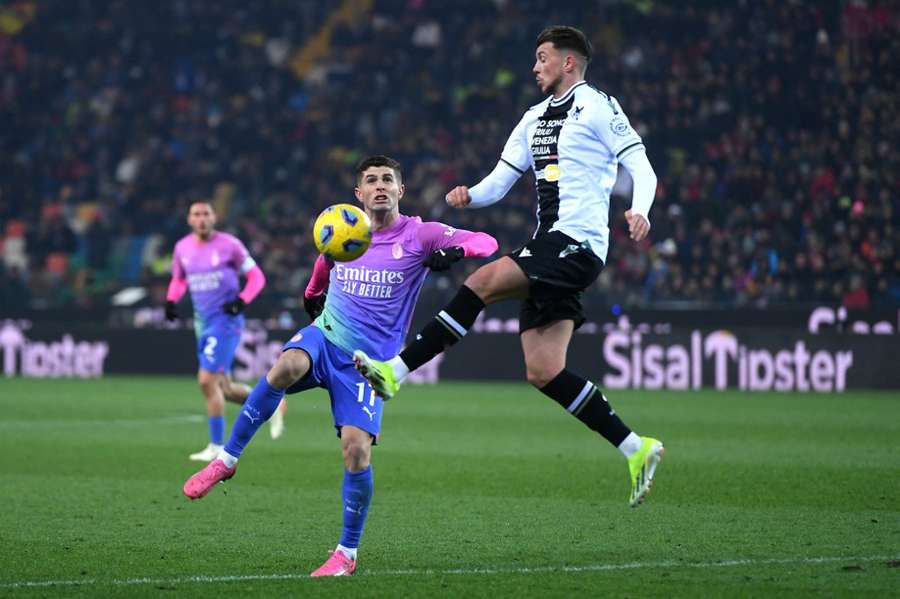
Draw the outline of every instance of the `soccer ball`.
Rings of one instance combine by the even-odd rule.
[[[371,242],[371,223],[365,212],[356,206],[344,203],[330,206],[320,213],[316,220],[313,228],[315,244],[319,252],[328,258],[341,262],[351,261],[361,256],[368,248]]]

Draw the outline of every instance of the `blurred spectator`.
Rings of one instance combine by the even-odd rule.
[[[629,204],[619,196],[612,205],[610,267],[585,297],[588,303],[766,306],[804,302],[842,303],[855,307],[900,303],[898,285],[900,122],[896,65],[900,59],[897,10],[878,3],[744,1],[698,7],[651,3],[558,3],[547,1],[376,2],[350,11],[320,2],[160,1],[51,0],[5,3],[0,34],[0,134],[0,230],[4,235],[4,281],[17,280],[31,306],[100,304],[127,280],[163,285],[159,252],[184,234],[186,207],[197,198],[213,201],[225,227],[248,240],[273,283],[265,292],[274,314],[300,293],[315,254],[307,233],[317,212],[330,203],[352,200],[353,164],[367,153],[387,153],[401,160],[408,190],[403,211],[493,233],[508,252],[530,235],[535,201],[530,174],[516,185],[500,207],[449,214],[442,196],[454,184],[473,184],[490,171],[521,110],[540,101],[526,57],[548,16],[586,29],[598,49],[587,78],[619,99],[645,141],[660,179],[649,246],[628,241],[622,214]],[[449,281],[435,276],[429,286],[444,289]],[[629,194],[627,180],[616,189]]]

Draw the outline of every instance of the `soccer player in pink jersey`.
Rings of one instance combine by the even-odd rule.
[[[190,207],[187,221],[192,231],[176,243],[172,263],[172,277],[168,288],[165,312],[167,320],[178,319],[176,304],[189,289],[193,303],[198,362],[198,382],[206,402],[209,427],[209,444],[202,450],[189,456],[191,460],[209,461],[215,458],[224,445],[224,431],[225,427],[224,404],[226,400],[242,404],[251,391],[248,386],[233,382],[229,376],[234,355],[244,324],[243,309],[258,295],[265,285],[265,277],[241,241],[229,234],[215,230],[216,214],[208,202],[195,202]],[[278,411],[271,425],[273,437],[278,437],[283,428],[282,411]],[[242,274],[247,279],[243,289],[239,291],[239,278]]]
[[[342,490],[343,529],[339,543],[327,561],[311,576],[340,576],[352,574],[356,569],[357,551],[373,492],[371,449],[379,437],[383,403],[353,365],[352,350],[363,346],[375,356],[388,357],[398,352],[408,331],[415,303],[429,270],[445,270],[464,257],[485,257],[497,250],[497,241],[486,233],[475,233],[401,214],[398,205],[404,193],[399,162],[385,156],[371,156],[358,164],[356,195],[372,222],[372,242],[366,253],[352,262],[331,263],[321,256],[315,262],[312,278],[305,292],[305,306],[314,318],[313,324],[299,330],[284,347],[279,359],[253,390],[233,428],[230,439],[216,459],[186,482],[182,490],[191,500],[205,496],[214,484],[233,477],[238,459],[260,425],[272,414],[286,393],[293,393],[316,387],[325,387],[330,393],[334,427],[340,440],[345,466]]]

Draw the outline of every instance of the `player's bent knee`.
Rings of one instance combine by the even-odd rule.
[[[487,305],[500,301],[517,297],[525,297],[528,289],[528,280],[517,264],[506,256],[496,261],[483,266],[467,277],[464,283],[469,288]]]
[[[486,267],[481,267],[474,272],[465,279],[464,285],[470,289],[484,301],[485,297],[491,293],[491,277]]]
[[[277,388],[286,388],[305,376],[309,369],[310,365],[309,359],[304,351],[300,350],[287,350],[281,354],[275,364],[269,372],[267,378],[270,384]]]

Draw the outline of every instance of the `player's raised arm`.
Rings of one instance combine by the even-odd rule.
[[[465,257],[487,257],[494,253],[498,247],[496,239],[486,233],[457,229],[438,222],[427,222],[422,224],[419,230],[419,236],[423,249],[430,252],[422,264],[434,271],[444,271],[450,268],[452,264]]]
[[[312,273],[309,281],[304,291],[303,300],[304,308],[311,320],[315,320],[324,308],[329,282],[329,274],[333,264],[323,256],[319,255],[314,264]]]

